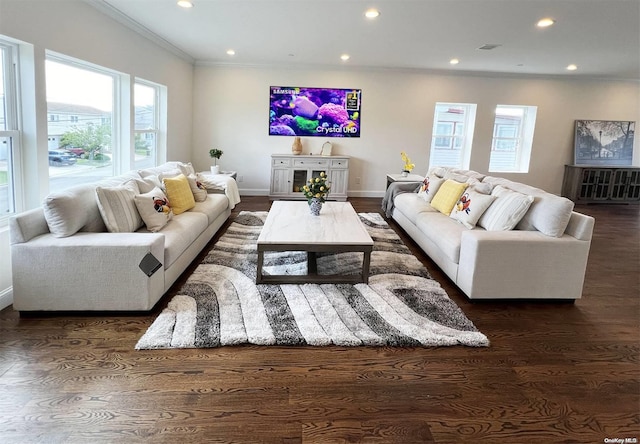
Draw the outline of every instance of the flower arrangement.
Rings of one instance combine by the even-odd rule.
[[[308,184],[304,185],[303,190],[302,188],[303,193],[310,203],[312,198],[316,198],[321,202],[325,202],[326,197],[330,191],[330,187],[327,183],[327,177],[325,172],[321,172],[319,177],[309,179]]]
[[[403,150],[400,154],[402,159],[404,163],[403,171],[405,171],[409,173],[415,168],[415,164],[411,162],[410,158],[408,157],[404,151]]]
[[[218,164],[217,163],[217,160],[222,156],[223,152],[222,150],[218,149],[210,149],[209,152],[209,156],[214,159],[214,165]]]

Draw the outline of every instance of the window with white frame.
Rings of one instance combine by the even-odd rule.
[[[114,175],[117,171],[114,166],[119,155],[115,142],[113,122],[119,119],[113,115],[118,111],[115,105],[115,93],[119,88],[119,75],[113,71],[82,61],[48,53],[45,66],[47,94],[49,154],[49,191],[58,191],[77,184],[93,182]]]
[[[533,106],[505,105],[498,105],[496,108],[489,168],[489,172],[528,172],[534,131],[537,111],[537,107]]]
[[[0,225],[6,225],[9,216],[17,212],[17,200],[19,184],[18,178],[20,151],[19,145],[20,139],[18,111],[17,107],[18,89],[16,76],[17,66],[18,46],[0,39]]]
[[[442,103],[438,102],[435,107],[429,167],[446,166],[460,168],[469,168],[473,134],[475,125],[476,104],[454,103]]]
[[[158,161],[159,112],[160,86],[137,78],[134,87],[134,164],[136,169],[147,168],[156,165]]]

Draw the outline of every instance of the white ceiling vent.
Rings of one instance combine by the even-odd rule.
[[[492,50],[503,45],[499,44],[485,44],[476,49],[483,50]]]

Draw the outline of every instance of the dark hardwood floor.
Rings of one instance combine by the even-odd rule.
[[[265,347],[248,346],[213,349],[134,351],[134,345],[183,280],[148,314],[86,314],[21,317],[10,307],[0,313],[0,443],[129,443],[133,442],[338,443],[614,443],[640,439],[640,265],[640,206],[580,206],[576,209],[597,218],[582,300],[572,303],[513,301],[470,302],[392,222],[410,247],[472,321],[492,341],[489,348],[464,347],[422,348]],[[270,202],[264,197],[245,197],[237,210],[267,210]],[[379,212],[380,199],[350,199],[357,211]]]

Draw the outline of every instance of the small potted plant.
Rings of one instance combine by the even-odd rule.
[[[214,174],[219,174],[220,170],[220,168],[217,164],[217,160],[222,156],[223,152],[222,150],[213,148],[215,149],[209,149],[209,155],[213,160],[214,158],[214,164],[211,168],[211,172]]]
[[[330,190],[330,186],[327,182],[328,178],[325,172],[320,172],[319,177],[312,177],[302,189],[304,195],[307,199],[310,207],[311,214],[318,216],[322,207]]]

